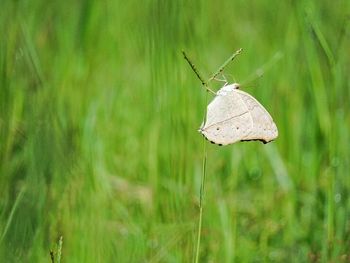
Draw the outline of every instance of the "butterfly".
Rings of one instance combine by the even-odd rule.
[[[266,143],[270,142],[278,137],[278,129],[272,118],[265,108],[251,95],[239,89],[239,84],[237,83],[223,86],[216,94],[215,98],[210,103],[207,108],[207,113],[205,121],[200,127],[199,132],[207,139],[213,143],[221,145],[225,145],[232,144],[239,141],[248,141],[257,140]]]

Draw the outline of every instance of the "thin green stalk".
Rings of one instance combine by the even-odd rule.
[[[212,76],[208,81],[209,82],[214,79],[221,73],[222,73],[226,66],[232,61],[240,54],[241,54],[241,53],[243,49],[241,48],[238,50],[229,57],[220,67]]]
[[[62,250],[63,240],[63,236],[60,236],[59,240],[56,246],[56,252],[55,252],[52,250],[50,250],[50,253],[51,263],[56,263],[54,262],[60,263],[61,261]],[[55,260],[55,253],[57,256],[57,260]]]
[[[200,190],[199,209],[199,219],[198,224],[197,243],[196,252],[195,263],[198,263],[199,261],[199,256],[201,237],[202,224],[203,212],[203,204],[205,187],[206,173],[207,154],[206,147],[206,142],[204,138],[203,139],[203,155],[202,174],[201,185]]]
[[[200,191],[199,210],[199,219],[198,224],[197,241],[196,250],[195,263],[199,262],[200,247],[201,239],[202,226],[203,210],[203,204],[205,187],[206,171],[207,155],[206,146],[206,142],[203,137],[203,160],[202,175]],[[226,66],[237,56],[242,52],[242,48],[238,50],[225,61],[218,70],[214,73],[210,79],[206,82],[199,71],[186,54],[185,51],[182,51],[185,59],[191,67],[194,72],[205,88],[212,93],[216,95],[217,94],[208,87],[208,83],[212,80],[223,71]],[[204,119],[203,124],[206,118],[206,111],[205,109]],[[206,96],[206,103],[207,105],[208,96]]]
[[[26,187],[22,187],[22,188],[17,196],[13,206],[8,217],[5,227],[0,238],[0,243],[3,241],[9,229],[15,214],[17,208],[22,199],[26,189],[24,188]]]
[[[206,81],[204,81],[204,79],[199,71],[196,67],[192,62],[185,52],[184,49],[182,52],[184,56],[185,59],[191,67],[194,72],[198,78],[201,82],[202,84],[206,89],[208,91],[214,94],[215,96],[216,94],[213,90],[212,91],[209,87]]]
[[[205,139],[203,137],[203,157],[202,176],[200,189],[199,210],[199,217],[198,226],[197,239],[196,252],[195,259],[195,263],[199,262],[200,247],[201,237],[202,222],[203,214],[203,202],[205,185],[206,171],[206,162],[207,158],[206,145]],[[207,83],[201,75],[199,71],[195,66],[190,59],[186,54],[185,51],[182,51],[183,54],[185,59],[191,67],[194,72],[203,85],[206,89],[208,91],[214,94],[217,94],[209,88]],[[203,121],[203,124],[206,117],[206,112],[205,110]],[[206,93],[206,95],[206,105],[208,97]]]
[[[62,250],[63,240],[63,236],[61,236],[58,243],[57,256],[57,263],[60,263],[61,261]]]

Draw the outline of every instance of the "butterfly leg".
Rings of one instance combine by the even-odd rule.
[[[222,74],[222,76],[225,82],[224,86],[225,86],[229,83],[228,82],[224,74]]]
[[[225,86],[229,83],[228,82],[225,76],[222,74],[222,79],[216,78],[216,77],[212,79],[220,82],[224,82],[224,86]]]
[[[217,93],[215,92],[206,85],[205,87],[208,93],[209,92],[213,94],[213,95],[217,95]]]
[[[215,77],[215,78],[212,79],[220,82],[223,82],[227,83],[227,81],[225,77],[222,78],[224,79],[220,79]]]

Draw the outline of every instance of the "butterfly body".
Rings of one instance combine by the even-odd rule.
[[[208,106],[206,119],[199,130],[203,135],[207,139],[213,143],[221,145],[226,145],[234,143],[238,141],[243,141],[258,140],[267,143],[278,137],[278,131],[276,125],[270,115],[266,110],[254,97],[243,91],[239,90],[239,84],[235,83],[230,85],[226,85],[219,90],[214,98]]]

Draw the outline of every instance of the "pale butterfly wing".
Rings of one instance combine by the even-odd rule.
[[[235,116],[224,121],[216,123],[210,126],[204,126],[201,131],[204,136],[210,141],[217,144],[222,145],[232,144],[233,143],[241,140],[248,135],[251,130],[252,124],[252,120],[249,112],[245,112],[240,115]]]
[[[272,141],[278,137],[278,131],[277,127],[272,118],[265,108],[253,97],[249,94],[243,91],[235,89],[235,92],[239,94],[247,107],[252,118],[253,122],[253,126],[251,130],[247,135],[242,138],[242,140],[260,140],[266,143]]]
[[[235,93],[231,92],[230,93],[226,92],[221,92],[220,89],[216,96],[213,100],[208,106],[207,110],[207,114],[205,126],[207,127],[212,126],[216,124],[221,123],[235,117],[235,116],[239,116],[247,112],[247,109],[243,101],[240,96]]]
[[[211,103],[208,105],[206,122],[205,123],[200,130],[203,135],[210,141],[217,144],[224,145],[233,143],[248,135],[253,124],[247,107],[239,94],[232,92],[223,92],[221,88]]]
[[[218,91],[217,95],[212,102],[208,105],[207,112],[207,116],[205,124],[200,128],[200,132],[211,142],[221,145],[231,144],[238,141],[255,140],[259,140],[266,143],[276,138],[278,134],[277,128],[268,112],[264,108],[261,104],[248,94],[235,88],[234,85],[225,86]]]

